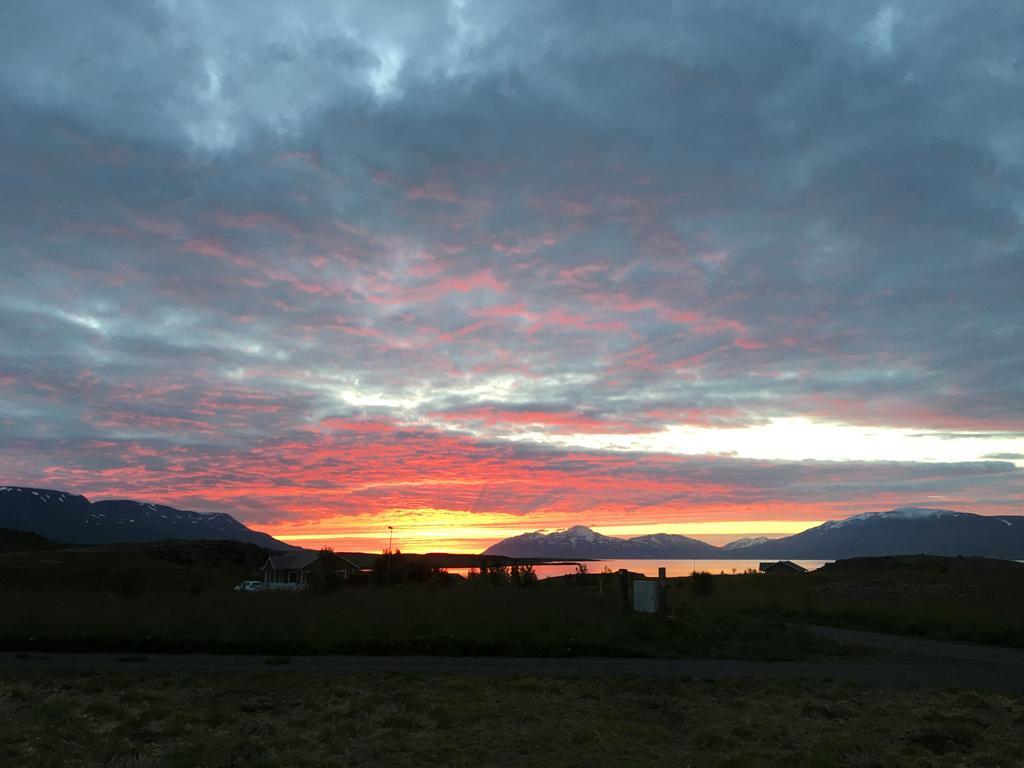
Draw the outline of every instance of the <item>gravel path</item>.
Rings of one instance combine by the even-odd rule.
[[[247,655],[171,654],[132,655],[97,653],[60,653],[30,654],[0,653],[0,673],[11,671],[134,671],[199,674],[303,673],[321,675],[347,675],[373,673],[421,674],[447,674],[484,676],[645,676],[667,678],[817,680],[830,679],[898,687],[970,688],[1024,693],[1024,651],[942,642],[812,625],[811,631],[840,642],[884,649],[890,653],[874,657],[783,662],[688,659],[480,657],[412,656],[366,656],[342,655],[275,657]]]

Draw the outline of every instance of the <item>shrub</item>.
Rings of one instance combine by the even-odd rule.
[[[422,583],[446,580],[448,575],[446,570],[432,565],[421,557],[403,555],[399,549],[390,554],[386,551],[374,561],[373,573],[373,580],[377,585],[412,583]]]
[[[538,582],[538,578],[532,565],[493,563],[483,560],[479,570],[471,568],[467,575],[468,581],[489,583],[495,585],[511,585],[526,588],[535,586]]]
[[[510,568],[510,582],[516,586],[526,588],[535,586],[538,580],[536,573],[532,565],[512,565]]]
[[[702,598],[710,597],[713,593],[715,582],[713,575],[707,571],[693,572],[690,578],[690,584],[691,592],[696,596]]]

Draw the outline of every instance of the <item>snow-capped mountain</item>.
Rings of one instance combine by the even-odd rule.
[[[488,548],[483,554],[501,555],[520,557],[609,559],[684,558],[699,558],[714,557],[720,550],[704,542],[684,536],[663,533],[625,539],[603,535],[585,526],[578,525],[565,530],[547,534],[539,532],[527,533],[506,539]]]
[[[720,548],[685,536],[657,534],[625,539],[606,536],[582,525],[548,534],[539,532],[527,533],[504,540],[487,549],[484,553],[523,557],[613,559],[684,558],[730,559],[837,559],[853,557],[908,554],[969,555],[1024,560],[1024,516],[985,516],[949,510],[912,507],[902,507],[890,511],[869,513],[829,522],[795,535],[776,539],[739,539]]]
[[[828,521],[822,524],[821,529],[834,529],[876,520],[933,520],[947,518],[969,514],[950,510],[934,508],[902,507],[884,512],[868,512],[835,521]]]
[[[762,536],[763,537],[745,537],[730,542],[722,546],[721,549],[727,551],[731,551],[743,549],[752,546],[766,543],[772,540],[771,538]]]
[[[111,500],[92,503],[85,497],[61,491],[13,486],[0,486],[0,527],[33,532],[57,542],[69,544],[99,544],[123,542],[144,542],[171,539],[196,539],[244,541],[266,548],[280,550],[294,548],[263,533],[248,528],[230,515],[223,513],[206,514],[159,505],[127,500]]]
[[[875,556],[905,554],[970,555],[1012,559],[1024,559],[1024,516],[985,516],[942,509],[902,507],[888,511],[860,514],[845,519],[830,521],[801,533],[732,551],[750,558],[835,559],[859,556]]]

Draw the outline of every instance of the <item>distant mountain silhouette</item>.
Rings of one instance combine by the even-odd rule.
[[[610,558],[631,559],[664,558],[711,558],[718,555],[719,549],[704,542],[684,536],[661,533],[624,539],[602,535],[585,526],[579,525],[566,530],[545,534],[537,532],[524,534],[506,539],[488,548],[483,554],[522,557],[604,559]]]
[[[550,534],[528,533],[506,539],[490,547],[483,553],[525,557],[609,559],[825,559],[829,560],[865,556],[921,554],[953,556],[959,555],[1024,560],[1024,516],[985,516],[948,510],[905,507],[884,512],[868,513],[837,521],[830,521],[801,533],[777,539],[739,539],[720,548],[682,535],[658,534],[625,539],[602,535],[584,526],[577,526]]]
[[[1024,516],[986,516],[940,509],[904,507],[884,512],[863,514],[836,521],[831,521],[797,534],[763,543],[731,550],[729,556],[749,558],[836,559],[853,557],[916,554],[955,556],[978,556],[1009,559],[1024,559]]]
[[[225,513],[202,513],[180,510],[167,506],[128,500],[111,500],[92,503],[85,497],[61,491],[13,486],[0,486],[0,527],[36,533],[53,541],[68,544],[101,544],[127,542],[147,542],[172,539],[191,540],[229,540],[246,542],[269,549],[280,550],[295,548],[264,533],[252,530]]]

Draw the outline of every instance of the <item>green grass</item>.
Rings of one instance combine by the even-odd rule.
[[[799,575],[741,575],[716,577],[713,593],[709,598],[697,598],[686,588],[688,579],[676,580],[670,592],[677,614],[702,614],[708,619],[760,615],[792,621],[827,624],[895,633],[1009,646],[1024,647],[1024,614],[1020,597],[1024,592],[1024,570],[1011,563],[950,558],[901,558],[849,561],[842,566]]]
[[[530,589],[464,584],[342,589],[330,594],[208,592],[201,594],[155,592],[141,595],[121,595],[92,591],[0,591],[0,645],[2,649],[28,652],[48,650],[100,650],[130,653],[159,652],[230,652],[275,654],[366,653],[383,654],[400,653],[570,656],[578,655],[647,656],[690,656],[768,659],[798,659],[835,650],[837,646],[771,618],[737,615],[727,621],[692,615],[684,621],[666,621],[654,616],[625,614],[614,596],[558,585]]]
[[[88,547],[65,547],[43,551],[0,552],[0,585],[5,589],[45,591],[69,589],[104,591],[127,595],[157,591],[180,592],[226,591],[240,581],[253,577],[254,570],[266,561],[267,552],[253,545],[229,541],[186,541],[136,544],[117,544]],[[11,535],[7,531],[0,539],[0,544],[12,545]]]
[[[841,652],[839,647],[786,624],[810,622],[994,644],[1024,647],[1024,617],[1019,596],[1024,593],[1024,569],[1009,562],[947,558],[888,558],[850,562],[809,574],[715,576],[710,597],[693,594],[689,579],[670,579],[669,594],[675,621],[624,614],[619,605],[615,577],[594,574],[547,580],[530,589],[464,583],[345,588],[331,594],[235,594],[230,587],[250,574],[261,552],[222,542],[127,546],[0,554],[0,649],[30,652],[48,650],[102,650],[130,653],[170,651],[243,652],[264,654],[351,653],[686,656],[763,659],[798,659]]]
[[[0,764],[30,768],[156,768],[426,766],[707,766],[711,768],[785,765],[800,768],[890,768],[940,766],[1019,766],[1024,752],[1024,702],[1019,698],[994,693],[882,690],[832,683],[720,682],[637,679],[512,678],[376,675],[324,676],[290,673],[286,667],[259,675],[211,675],[202,677],[138,673],[57,675],[43,672],[7,673],[0,677]]]

